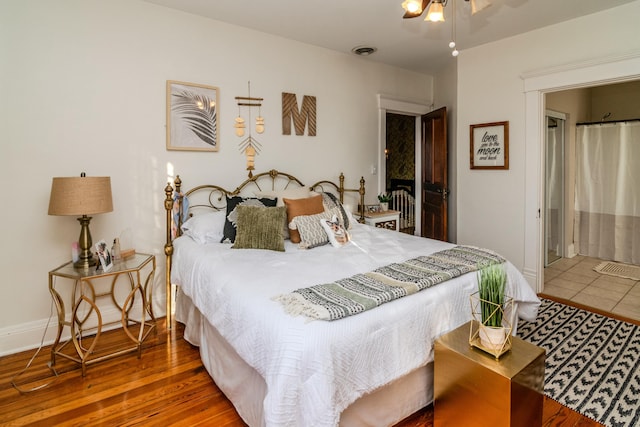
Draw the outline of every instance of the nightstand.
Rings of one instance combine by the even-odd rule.
[[[377,227],[382,228],[398,231],[399,229],[399,222],[400,212],[393,210],[386,210],[388,211],[376,212],[364,212],[364,218],[365,224]]]
[[[58,317],[58,329],[56,338],[51,350],[51,365],[55,366],[56,356],[62,357],[82,365],[82,375],[85,376],[87,365],[124,354],[137,351],[140,358],[142,343],[155,327],[155,319],[151,305],[153,282],[156,266],[154,255],[137,253],[127,258],[115,261],[113,267],[107,272],[93,268],[89,269],[75,269],[71,261],[49,272],[49,289],[57,309]],[[126,337],[127,345],[112,347],[99,345],[100,336],[107,326],[115,326],[120,324]],[[103,323],[103,314],[106,310],[98,306],[97,301],[109,298],[112,307],[120,314],[120,320]],[[64,328],[69,326],[70,338],[61,343]],[[65,311],[65,300],[71,304],[69,312]],[[62,293],[66,296],[70,293],[70,298],[64,299]]]
[[[512,348],[498,359],[474,347],[469,345],[470,323],[466,324],[444,335],[435,340],[434,353],[434,426],[485,426],[489,427],[512,426],[540,426],[542,422],[543,396],[543,387],[545,368],[545,350],[516,337],[512,337]]]

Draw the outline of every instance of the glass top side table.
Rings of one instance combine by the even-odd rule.
[[[57,355],[82,365],[82,375],[85,376],[87,365],[134,351],[141,355],[142,344],[151,331],[155,329],[156,323],[152,308],[152,292],[156,263],[154,255],[137,253],[124,259],[115,261],[112,268],[106,272],[101,269],[75,269],[71,261],[49,272],[49,290],[56,306],[58,317],[58,328],[57,335],[51,350],[51,367],[55,365]],[[102,347],[98,345],[101,334],[106,326],[120,324],[129,344]],[[112,304],[121,314],[120,321],[103,322],[103,313],[105,309],[98,306],[97,300],[110,298]],[[64,291],[71,292],[69,313],[67,312],[63,295]],[[65,327],[70,328],[70,339],[61,340]]]

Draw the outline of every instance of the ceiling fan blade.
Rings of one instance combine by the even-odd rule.
[[[422,6],[420,11],[413,13],[406,11],[404,15],[403,14],[403,19],[419,17],[427,8],[428,3],[429,5],[430,0],[422,0]]]
[[[472,15],[492,5],[490,0],[470,0],[471,5],[471,9]]]

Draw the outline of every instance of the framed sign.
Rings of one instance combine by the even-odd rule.
[[[196,84],[176,81],[167,81],[166,120],[166,150],[207,151],[219,151],[219,140],[217,127],[219,108],[219,91],[217,87]]]
[[[509,121],[481,124],[470,125],[470,163],[471,169],[509,169]]]

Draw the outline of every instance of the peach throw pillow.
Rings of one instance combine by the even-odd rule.
[[[290,199],[284,198],[284,202],[287,210],[287,225],[297,216],[304,215],[312,215],[321,213],[324,211],[323,200],[321,195],[300,199]],[[301,239],[300,235],[297,229],[293,229],[289,228],[290,240],[294,243],[300,243]]]

